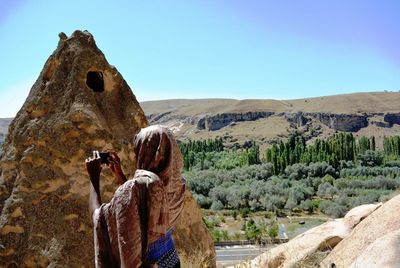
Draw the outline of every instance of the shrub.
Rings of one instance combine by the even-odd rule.
[[[232,214],[234,220],[236,221],[237,220],[237,216],[238,214],[237,210],[234,210],[233,212],[233,216]]]
[[[359,159],[362,166],[368,166],[372,167],[375,166],[379,166],[381,165],[383,161],[383,157],[382,153],[378,151],[368,150],[363,154],[359,155],[358,158]]]
[[[221,233],[221,237],[223,241],[228,241],[229,240],[229,236],[227,230],[222,230]]]
[[[214,200],[211,206],[211,210],[220,210],[224,209],[224,206],[221,201],[217,200],[215,202]]]
[[[276,223],[274,224],[270,226],[269,225],[268,232],[268,236],[273,239],[277,237],[279,232],[279,228],[277,224]]]
[[[311,213],[313,212],[315,208],[313,202],[309,199],[301,201],[300,206],[301,209],[307,211]]]
[[[384,163],[386,164],[383,166],[388,167],[399,167],[400,169],[400,161],[398,160],[390,160]]]
[[[213,230],[211,234],[212,234],[213,240],[216,242],[220,242],[222,239],[222,234],[220,230]]]
[[[205,195],[199,194],[195,194],[194,192],[193,196],[194,198],[201,208],[208,209],[209,209],[212,203],[212,200],[208,197],[203,196]]]
[[[249,208],[241,208],[239,211],[241,215],[241,216],[243,219],[248,217],[248,216],[250,212]]]
[[[336,175],[336,171],[332,166],[325,162],[317,162],[313,163],[310,163],[308,167],[308,176],[313,177],[322,177],[326,175],[334,176]]]
[[[296,201],[293,197],[289,197],[285,205],[285,208],[291,210],[292,210],[297,206],[297,202]]]
[[[329,183],[327,182],[320,184],[318,188],[317,195],[320,197],[327,198],[331,198],[337,193],[337,189]]]
[[[343,217],[347,211],[348,209],[348,208],[342,205],[332,202],[324,209],[324,211],[325,213],[330,216],[334,218],[336,218]]]

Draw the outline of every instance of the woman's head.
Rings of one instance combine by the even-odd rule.
[[[164,184],[168,184],[170,178],[178,176],[180,179],[180,169],[182,168],[183,162],[181,153],[172,132],[168,128],[160,126],[149,126],[151,127],[144,128],[134,137],[134,148],[137,160],[137,168],[150,171],[158,175],[163,180]]]

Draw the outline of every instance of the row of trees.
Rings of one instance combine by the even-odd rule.
[[[400,136],[388,137],[384,138],[384,152],[376,152],[376,144],[375,137],[362,137],[358,140],[350,133],[339,133],[325,140],[317,139],[313,144],[307,145],[304,136],[292,136],[285,142],[282,141],[278,144],[274,145],[265,151],[265,161],[273,164],[275,174],[282,174],[286,167],[298,163],[308,163],[324,161],[337,168],[342,161],[351,161],[360,160],[365,165],[373,166],[382,164],[384,156],[394,159],[400,157]]]
[[[215,139],[211,139],[198,141],[194,141],[190,140],[184,143],[180,143],[179,146],[183,156],[184,164],[184,169],[189,169],[196,164],[197,156],[201,155],[203,163],[205,159],[205,153],[210,152],[221,152],[224,150],[223,139],[221,138],[217,138]]]
[[[393,136],[391,137],[385,137],[383,142],[383,146],[385,154],[385,155],[394,156],[400,156],[400,136]]]
[[[247,166],[261,163],[260,158],[259,147],[255,142],[251,142],[249,148],[236,150],[225,150],[221,138],[216,138],[218,139],[203,141],[190,141],[186,143],[181,143],[180,148],[183,155],[185,171],[195,169],[199,170],[210,169],[224,169],[229,170],[238,167]]]
[[[313,144],[306,144],[306,139],[301,135],[291,135],[286,142],[281,141],[265,151],[263,162],[272,163],[275,175],[281,174],[285,171],[286,167],[298,163],[303,163],[307,164],[317,162],[326,162],[336,168],[340,165],[342,161],[360,161],[362,165],[377,166],[381,165],[384,159],[397,159],[400,155],[400,136],[384,137],[384,151],[377,151],[375,137],[362,137],[357,140],[352,133],[338,133],[327,139],[316,139]],[[254,141],[248,149],[228,150],[224,147],[222,138],[217,138],[200,141],[191,141],[180,144],[180,148],[183,154],[184,162],[184,166],[186,170],[197,169],[231,169],[248,165],[252,165],[261,163],[259,147]]]
[[[188,142],[178,144],[183,155],[187,155],[190,152],[198,153],[199,152],[219,152],[224,150],[223,139],[221,138],[217,138],[215,139],[211,139],[196,141],[189,140]]]

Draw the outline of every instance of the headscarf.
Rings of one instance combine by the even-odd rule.
[[[134,138],[134,148],[137,159],[137,170],[146,170],[156,174],[164,184],[170,209],[170,225],[172,226],[178,217],[182,209],[185,188],[184,185],[185,183],[180,172],[183,166],[183,159],[178,145],[173,134],[170,129],[159,125],[143,128]]]

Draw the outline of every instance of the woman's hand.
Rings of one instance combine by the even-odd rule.
[[[86,168],[90,178],[92,184],[90,188],[89,203],[89,212],[92,217],[95,210],[99,208],[101,204],[100,189],[100,174],[102,169],[101,164],[101,160],[100,155],[98,151],[93,151],[93,157],[91,157],[87,158],[85,162],[86,164]]]
[[[126,178],[122,170],[121,166],[120,159],[117,154],[118,153],[112,152],[110,152],[110,156],[108,159],[109,162],[108,165],[120,184],[123,184],[125,181],[126,183]]]
[[[93,157],[91,157],[87,158],[85,162],[86,164],[86,168],[93,186],[97,192],[99,188],[100,174],[102,169],[101,164],[101,159],[98,151],[93,151]]]

